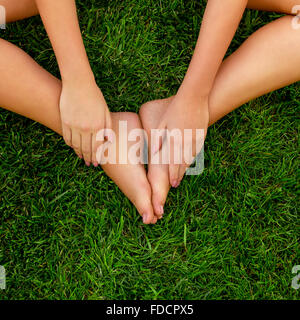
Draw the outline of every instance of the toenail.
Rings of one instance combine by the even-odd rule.
[[[85,164],[88,166],[90,166],[90,163],[86,161],[85,160]]]
[[[97,164],[99,163],[95,162],[93,163],[94,167],[97,167],[99,165]]]
[[[164,212],[164,209],[162,205],[160,207],[160,212],[163,216]]]
[[[146,223],[147,219],[147,214],[144,214],[143,217],[143,223]]]
[[[175,188],[176,187],[178,182],[176,181],[178,180],[173,180],[171,184],[173,188],[174,187]]]

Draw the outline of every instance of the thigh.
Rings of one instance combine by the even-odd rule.
[[[38,14],[38,10],[35,3],[35,0],[0,0],[0,6],[4,7],[6,14],[6,23],[24,19]]]
[[[300,80],[300,68],[295,67],[300,65],[300,30],[293,29],[291,23],[294,17],[287,15],[266,25],[254,33],[243,43],[241,47],[226,59],[222,64],[216,77],[212,91],[210,95],[210,125],[236,108],[249,101],[263,95],[296,82]]]
[[[299,0],[249,0],[248,3],[247,7],[251,9],[261,10],[268,11],[273,11],[288,14],[292,14],[292,11],[293,7],[300,4]]]

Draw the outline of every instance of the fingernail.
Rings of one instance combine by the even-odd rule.
[[[88,166],[90,166],[90,163],[86,161],[85,160],[85,164]]]
[[[93,163],[94,167],[97,167],[99,165],[97,164],[99,163],[95,162]]]
[[[171,184],[173,188],[174,187],[175,188],[176,187],[178,182],[176,181],[178,180],[173,180]]]
[[[162,205],[160,207],[160,212],[163,216],[164,212],[164,209]]]

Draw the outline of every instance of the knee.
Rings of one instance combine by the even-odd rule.
[[[283,17],[279,18],[282,24],[281,26],[283,31],[285,30],[289,34],[293,37],[295,36],[298,37],[300,36],[300,14],[298,15],[287,15]],[[298,31],[294,33],[292,33],[290,32],[293,31]]]
[[[293,7],[293,9],[290,15],[286,16],[289,18],[289,22],[294,30],[298,30],[300,33],[300,5],[296,5],[298,6]]]
[[[290,0],[290,3],[288,7],[290,8],[290,11],[285,13],[295,16],[296,15],[300,15],[300,5],[298,0]],[[283,3],[282,5],[284,5]]]

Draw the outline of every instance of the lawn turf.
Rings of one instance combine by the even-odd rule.
[[[202,175],[186,177],[178,189],[170,192],[165,208],[165,217],[154,226],[143,225],[140,216],[118,188],[99,168],[87,168],[64,143],[61,137],[41,125],[2,109],[0,115],[0,264],[5,266],[7,274],[7,289],[0,291],[0,299],[299,299],[300,292],[291,287],[293,265],[300,264],[299,249],[299,142],[298,137],[300,102],[300,92],[298,83],[255,100],[234,111],[209,129],[205,147],[205,170]],[[84,40],[94,73],[112,111],[138,111],[142,103],[174,94],[182,81],[193,51],[206,1],[186,0],[172,0],[84,1],[77,1]],[[46,69],[59,77],[56,60],[39,16],[8,25],[6,30],[0,30],[1,37],[21,47]],[[247,10],[229,51],[233,52],[252,32],[281,15]]]

